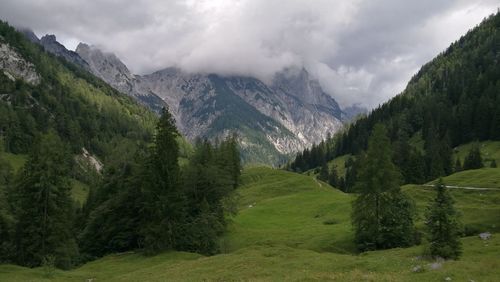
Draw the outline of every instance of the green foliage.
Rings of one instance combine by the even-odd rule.
[[[352,243],[353,236],[349,218],[351,207],[350,202],[355,195],[343,193],[324,184],[320,187],[313,177],[265,167],[253,167],[244,170],[241,178],[242,184],[236,191],[240,196],[238,215],[233,217],[223,241],[227,246],[224,253],[210,257],[186,252],[164,252],[154,256],[145,256],[140,252],[112,254],[88,263],[70,271],[56,270],[50,281],[84,281],[92,278],[101,281],[171,280],[175,281],[194,280],[256,280],[260,281],[303,280],[315,280],[326,281],[334,279],[342,281],[442,281],[449,276],[455,281],[496,281],[500,273],[498,254],[500,250],[500,237],[498,232],[500,191],[467,191],[456,189],[449,190],[456,201],[455,207],[464,215],[464,224],[480,224],[480,230],[493,232],[491,240],[484,241],[476,236],[461,238],[463,253],[460,259],[443,261],[441,269],[430,269],[433,261],[422,257],[422,246],[375,251],[357,254]],[[31,269],[12,265],[0,265],[0,281],[44,281],[42,268]],[[435,195],[434,187],[405,186],[404,190],[414,198],[421,214]],[[424,271],[416,273],[411,270],[420,264]],[[324,225],[332,219],[336,220],[334,224]]]
[[[442,180],[440,180],[435,187],[437,191],[436,197],[433,202],[429,205],[428,212],[426,216],[426,224],[429,230],[430,253],[435,257],[441,257],[447,259],[458,259],[462,252],[462,247],[459,238],[462,230],[458,218],[458,214],[453,205],[454,202],[451,196],[448,192]]]
[[[321,166],[323,160],[329,161],[345,154],[356,155],[367,149],[369,134],[377,123],[385,124],[392,144],[394,161],[400,168],[405,183],[422,183],[453,173],[453,164],[451,148],[474,141],[500,140],[500,65],[498,61],[500,34],[498,30],[500,26],[500,13],[495,13],[452,45],[444,52],[427,64],[411,79],[403,93],[374,110],[368,115],[359,119],[346,129],[321,143],[305,150],[297,155],[294,161],[286,167],[292,170],[301,172]],[[423,140],[425,144],[421,145],[419,139]]]
[[[17,178],[10,196],[14,201],[14,214],[16,221],[15,233],[16,253],[15,260],[20,264],[30,266],[39,266],[45,256],[55,256],[55,264],[59,267],[67,268],[71,266],[78,251],[72,232],[73,208],[73,203],[70,197],[70,186],[67,177],[70,161],[68,148],[55,133],[50,132],[37,140],[27,162]]]
[[[236,136],[232,136],[215,146],[206,141],[198,143],[188,161],[181,170],[178,163],[179,152],[178,135],[174,120],[168,111],[164,110],[158,123],[153,145],[148,149],[139,149],[131,156],[120,158],[105,170],[102,182],[96,191],[91,191],[88,201],[83,208],[84,228],[80,236],[81,249],[90,258],[114,252],[120,252],[141,248],[148,254],[152,254],[171,249],[213,254],[219,251],[219,237],[225,230],[225,208],[231,193],[240,183],[240,166]],[[119,154],[122,150],[119,146],[116,149]]]
[[[5,142],[5,148],[9,153],[24,154],[29,152],[35,137],[51,130],[55,131],[63,141],[69,145],[72,152],[76,154],[80,153],[83,146],[92,153],[104,159],[108,152],[111,140],[119,137],[137,142],[146,142],[150,141],[153,125],[156,119],[155,115],[144,108],[136,104],[131,98],[121,94],[100,80],[83,70],[51,55],[43,51],[41,47],[26,40],[23,35],[19,33],[5,23],[0,22],[0,35],[3,41],[8,44],[25,59],[34,64],[37,72],[42,78],[38,85],[30,85],[21,80],[13,82],[0,72],[0,91],[4,96],[0,103],[0,131]]]
[[[218,236],[222,234],[226,226],[226,212],[225,199],[230,198],[232,191],[239,185],[240,179],[240,167],[239,154],[237,148],[236,136],[231,136],[217,146],[211,145],[208,141],[200,142],[196,145],[195,151],[189,161],[183,173],[184,184],[188,202],[188,212],[189,220],[187,236],[184,237],[183,249],[198,252],[205,254],[213,254],[219,252]]]
[[[390,143],[383,125],[376,125],[370,138],[365,161],[359,172],[358,181],[355,188],[360,194],[353,203],[352,220],[355,232],[355,241],[360,250],[369,250],[402,246],[408,246],[413,244],[414,231],[413,220],[413,205],[410,199],[402,193],[399,186],[400,182],[400,174],[391,160]]]
[[[166,109],[163,109],[162,114],[156,128],[156,134],[154,140],[153,146],[146,162],[142,180],[143,208],[141,212],[142,221],[141,226],[141,233],[144,238],[144,246],[148,252],[154,253],[164,250],[174,248],[178,246],[178,242],[183,236],[180,225],[184,221],[186,216],[185,205],[186,200],[183,193],[181,183],[181,174],[178,162],[179,152],[179,147],[176,139],[178,134],[173,117]]]
[[[463,168],[464,170],[477,169],[484,167],[482,158],[481,153],[479,148],[477,145],[473,146],[472,147],[465,159],[464,162]]]

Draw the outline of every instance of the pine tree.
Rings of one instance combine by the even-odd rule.
[[[407,174],[406,183],[420,184],[425,182],[426,178],[425,176],[426,170],[425,158],[417,149],[413,148],[410,152],[409,162],[408,167],[409,169]]]
[[[461,245],[459,238],[461,230],[457,212],[453,206],[454,202],[452,198],[441,179],[434,187],[437,191],[436,198],[429,205],[426,216],[426,224],[429,231],[430,252],[433,256],[448,259],[458,259],[462,252]]]
[[[56,265],[63,268],[71,267],[72,259],[77,255],[77,247],[72,233],[73,219],[73,202],[70,196],[70,186],[67,177],[70,161],[68,149],[55,133],[51,132],[39,138],[15,185],[15,217],[17,222],[16,233],[17,263],[28,266],[39,266],[43,260],[49,257],[54,257]]]
[[[328,182],[331,186],[336,188],[340,188],[340,182],[339,177],[337,172],[336,167],[337,166],[333,165],[330,171],[329,176]]]
[[[474,144],[471,148],[469,152],[464,161],[464,165],[463,166],[464,170],[477,169],[484,167],[482,158],[480,150],[478,145]]]
[[[153,146],[142,177],[142,193],[144,197],[143,201],[141,232],[144,239],[143,245],[148,253],[155,253],[162,250],[175,248],[177,244],[177,240],[182,236],[182,225],[185,221],[185,215],[186,203],[180,179],[180,169],[178,164],[179,150],[179,146],[177,142],[178,132],[175,126],[175,122],[168,109],[163,108],[161,116],[156,127],[156,133]]]
[[[328,164],[325,162],[323,162],[321,166],[320,171],[317,177],[319,180],[327,182],[329,179],[329,171]]]
[[[12,169],[9,163],[3,157],[3,141],[0,137],[0,263],[9,261],[15,253],[15,250],[13,246],[13,221],[10,208],[9,202],[7,198],[7,193],[12,177]]]
[[[355,242],[360,250],[369,250],[412,245],[414,233],[413,218],[413,206],[410,199],[402,193],[399,186],[401,177],[396,167],[392,162],[390,144],[385,128],[381,125],[376,125],[370,138],[365,160],[361,165],[355,189],[360,193],[353,205],[352,221],[355,229]]]

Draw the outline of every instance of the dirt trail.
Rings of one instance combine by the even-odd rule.
[[[473,187],[455,186],[447,185],[445,186],[446,188],[455,189],[473,190],[478,190],[482,191],[487,190],[493,190],[500,191],[500,189],[496,188],[491,188],[477,187]],[[425,184],[421,186],[430,187],[434,187],[434,185],[432,184]]]

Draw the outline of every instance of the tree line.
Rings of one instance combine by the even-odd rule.
[[[420,233],[416,230],[414,222],[416,214],[414,201],[400,189],[401,174],[391,159],[390,142],[384,125],[377,124],[374,129],[368,141],[368,148],[365,154],[365,160],[359,171],[358,179],[355,185],[358,195],[354,203],[351,217],[354,230],[354,240],[359,250],[363,251],[401,247],[406,247],[420,243],[421,237]],[[426,233],[429,244],[428,248],[431,255],[435,257],[457,259],[461,254],[461,246],[459,238],[463,230],[459,220],[459,216],[453,205],[453,200],[441,179],[435,186],[436,196],[428,205],[425,218]]]
[[[463,164],[467,160],[459,160],[461,166],[457,167],[457,162],[453,160],[453,148],[459,145],[475,141],[500,140],[500,66],[497,62],[500,58],[500,12],[486,19],[478,26],[454,43],[445,51],[423,67],[411,80],[404,92],[374,110],[368,115],[359,119],[343,131],[300,153],[285,168],[295,171],[302,172],[319,167],[338,156],[349,155],[353,157],[346,171],[359,169],[359,154],[368,147],[368,139],[376,124],[382,123],[387,129],[391,144],[393,161],[401,169],[403,183],[423,183],[455,172],[457,168],[466,170],[470,167]],[[351,179],[355,174],[343,178],[347,189],[354,187]]]
[[[72,201],[68,174],[73,161],[70,146],[60,138],[54,130],[35,137],[33,148],[24,167],[15,175],[0,154],[0,262],[12,262],[33,268],[51,260],[57,267],[66,268],[112,252],[120,252],[139,249],[150,255],[167,250],[178,250],[196,252],[209,255],[219,252],[218,238],[225,230],[227,213],[234,211],[231,196],[240,183],[241,167],[236,135],[230,136],[214,145],[205,140],[197,142],[193,153],[181,168],[179,164],[179,136],[174,120],[168,111],[164,110],[157,124],[152,146],[146,147],[127,147],[134,150],[130,156],[116,161],[105,167],[102,177],[95,182],[83,207],[77,205]]]

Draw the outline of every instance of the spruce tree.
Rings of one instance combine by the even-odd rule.
[[[0,137],[0,263],[9,261],[15,253],[15,250],[13,246],[13,220],[9,203],[7,196],[8,188],[10,184],[12,177],[12,169],[9,163],[3,157],[3,141]]]
[[[355,242],[360,250],[369,250],[411,245],[413,241],[414,230],[413,221],[413,205],[410,199],[402,193],[399,186],[401,177],[391,158],[390,142],[387,136],[385,127],[379,124],[375,126],[374,130],[369,139],[368,149],[363,163],[361,164],[355,189],[360,193],[353,205],[352,221],[355,233]]]
[[[27,162],[23,168],[19,178],[15,184],[14,198],[15,204],[17,263],[22,265],[31,266],[38,266],[46,259],[50,257],[55,258],[55,263],[58,267],[67,268],[71,266],[72,262],[77,253],[77,247],[72,233],[73,221],[73,202],[70,196],[70,184],[67,178],[69,171],[70,155],[67,147],[54,132],[50,132],[37,140]]]
[[[335,164],[333,165],[330,171],[329,175],[328,182],[331,186],[336,188],[340,188],[339,185],[340,182],[339,179]]]
[[[460,223],[458,218],[458,214],[453,205],[454,202],[443,182],[441,178],[435,187],[437,193],[435,198],[429,205],[426,216],[426,223],[429,233],[430,251],[433,256],[448,259],[458,259],[462,252],[461,243],[459,237],[461,232]]]
[[[326,181],[326,183],[329,179],[329,170],[328,165],[327,163],[323,161],[318,175],[317,178],[322,181]]]
[[[180,170],[178,162],[179,152],[179,147],[177,142],[178,132],[175,126],[175,120],[167,109],[164,108],[156,127],[156,132],[153,145],[142,178],[142,193],[144,197],[143,202],[141,232],[144,239],[143,245],[148,253],[155,253],[162,250],[175,248],[177,244],[177,240],[182,236],[182,225],[185,221],[185,212],[186,204],[180,180]]]
[[[471,147],[471,148],[469,152],[464,161],[464,165],[463,166],[464,170],[477,169],[484,167],[482,158],[481,153],[479,147],[479,145],[475,144]]]

